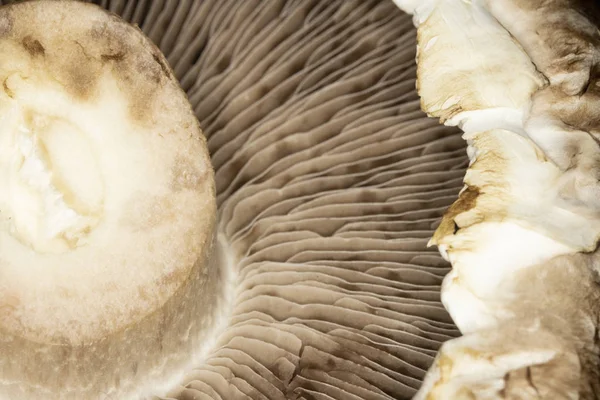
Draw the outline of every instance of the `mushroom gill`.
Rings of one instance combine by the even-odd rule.
[[[166,367],[164,375],[143,387],[166,399],[340,399],[409,399],[416,393],[441,344],[459,334],[440,302],[439,291],[448,264],[426,245],[444,211],[456,198],[468,162],[457,128],[440,126],[422,112],[415,88],[415,31],[410,18],[387,0],[207,0],[96,1],[100,5],[138,26],[162,51],[188,97],[204,133],[215,174],[217,212],[215,261],[221,291],[229,296],[219,311],[221,317],[205,322],[199,309],[197,322],[219,331],[201,344],[201,354],[177,350],[190,358],[186,367]],[[108,369],[89,373],[108,382],[96,398],[123,398],[121,376]],[[157,345],[141,337],[137,346],[152,351]],[[163,385],[180,382],[164,392]],[[32,391],[39,382],[28,382]]]

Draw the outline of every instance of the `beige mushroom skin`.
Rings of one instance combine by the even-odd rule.
[[[471,163],[464,180],[466,186],[443,219],[430,244],[436,244],[453,266],[442,287],[442,300],[464,336],[444,344],[415,399],[597,399],[600,392],[600,309],[597,302],[600,298],[598,244],[600,238],[599,187],[600,149],[597,142],[600,128],[596,64],[599,52],[598,10],[591,1],[559,1],[475,0],[467,2],[449,0],[431,1],[425,7],[399,0],[398,5],[416,13],[414,21],[418,26],[418,85],[423,110],[449,124],[463,128]]]
[[[0,281],[0,399],[53,399],[138,398],[143,394],[160,394],[180,374],[212,331],[223,288],[216,267],[219,258],[214,232],[216,208],[213,172],[204,138],[188,101],[160,51],[136,28],[91,4],[67,1],[35,1],[0,7],[0,120],[1,162]]]
[[[600,338],[598,334],[600,311],[600,294],[599,285],[600,257],[595,253],[559,256],[546,263],[529,267],[512,276],[510,281],[504,283],[501,289],[507,294],[503,299],[503,309],[512,310],[510,317],[498,318],[498,324],[492,328],[473,332],[444,344],[416,399],[575,399],[596,400],[600,391]]]
[[[600,21],[600,13],[594,1],[582,0],[523,1],[515,0],[487,1],[490,10],[500,23],[518,40],[540,72],[549,79],[549,85],[534,96],[527,123],[525,127],[532,139],[563,171],[569,171],[562,178],[562,197],[571,205],[588,207],[597,212],[600,208],[600,151],[598,144],[600,137],[600,91],[597,61],[600,56],[600,34],[598,28]],[[557,146],[559,140],[563,145]]]

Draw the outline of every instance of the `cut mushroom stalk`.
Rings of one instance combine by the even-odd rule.
[[[430,244],[435,244],[454,267],[444,281],[441,299],[464,336],[444,344],[416,399],[592,398],[600,392],[598,327],[600,315],[597,277],[599,264],[596,250],[600,236],[600,156],[596,60],[600,50],[597,12],[590,1],[443,0],[420,3],[399,0],[395,3],[413,14],[418,30],[418,87],[423,110],[447,124],[463,128],[471,163],[464,180],[466,186],[444,217]]]
[[[142,393],[159,393],[181,373],[213,326],[221,294],[213,249],[216,206],[213,173],[203,134],[189,104],[161,53],[139,30],[95,6],[80,2],[62,1],[22,2],[0,8],[0,303],[0,377],[0,397],[15,399],[139,398]]]

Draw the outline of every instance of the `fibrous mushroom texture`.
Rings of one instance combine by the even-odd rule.
[[[2,57],[0,63],[30,62],[32,72],[56,58],[59,90],[62,74],[86,72],[93,77],[105,70],[123,79],[118,93],[136,93],[145,137],[132,137],[119,121],[102,108],[94,118],[100,131],[106,123],[118,125],[102,142],[113,172],[137,178],[130,187],[177,176],[167,188],[193,193],[195,185],[210,185],[211,175],[197,176],[194,163],[203,165],[203,149],[192,121],[186,130],[169,132],[170,124],[185,123],[189,110],[174,87],[173,76],[181,83],[203,130],[213,166],[217,209],[214,247],[187,282],[198,282],[186,300],[170,301],[145,325],[135,325],[99,341],[47,343],[56,353],[36,353],[20,338],[2,358],[1,379],[16,384],[0,386],[14,398],[136,398],[147,392],[170,399],[356,399],[409,399],[415,394],[441,343],[459,334],[439,301],[440,284],[448,271],[446,262],[426,245],[444,210],[455,200],[467,165],[463,142],[456,128],[442,126],[422,113],[415,87],[415,32],[411,19],[390,1],[358,0],[217,0],[139,1],[97,1],[100,5],[139,26],[166,56],[174,75],[157,51],[134,29],[88,6],[66,2],[46,2],[44,7],[62,11],[33,13],[21,23],[8,51],[20,51],[22,58]],[[122,221],[136,221],[139,236],[153,231],[157,216],[191,228],[201,226],[188,214],[198,212],[209,222],[214,213],[210,207],[184,206],[164,186],[167,201],[155,202],[146,193],[134,198]],[[124,254],[137,264],[130,269],[117,261],[109,265],[118,269],[116,287],[144,275],[146,266],[161,251],[187,257],[173,242],[179,237],[192,247],[198,240],[176,224],[167,224],[155,251],[140,239],[122,244]],[[77,272],[102,281],[105,271],[73,261],[72,267],[55,269],[85,294],[101,292],[70,276]],[[160,82],[148,92],[136,91],[145,63],[155,69]],[[177,110],[150,108],[153,91],[172,90],[174,94],[155,98],[177,101]],[[36,264],[37,285],[52,289],[48,269]],[[87,41],[91,15],[106,23],[96,30],[99,42]],[[103,312],[100,299],[93,307],[75,295],[68,302]],[[29,1],[3,10],[32,9],[42,5]],[[129,308],[129,299],[113,299],[116,308]],[[121,56],[117,46],[130,43],[134,48]],[[84,99],[76,98],[73,106],[88,110]],[[111,113],[132,109],[113,103]],[[124,140],[122,154],[116,150],[113,140]],[[169,276],[155,283],[161,287],[173,282]],[[105,208],[110,194],[108,182],[104,190]],[[169,146],[186,132],[190,138]],[[53,109],[71,111],[58,102]],[[93,355],[99,364],[84,364]],[[106,91],[112,100],[117,87]],[[29,261],[19,273],[29,273]],[[18,283],[29,288],[31,279]],[[65,257],[68,251],[47,257]],[[137,163],[144,156],[153,162]],[[60,359],[55,369],[47,364]]]
[[[442,301],[464,336],[444,344],[416,399],[468,398],[473,399],[595,399],[600,397],[599,275],[600,263],[596,250],[600,236],[600,214],[598,210],[599,137],[597,67],[600,51],[598,8],[594,1],[445,0],[417,3],[399,0],[395,3],[412,14],[418,29],[418,86],[423,110],[449,125],[458,125],[463,129],[471,161],[459,199],[449,208],[432,240],[453,266],[442,287]]]

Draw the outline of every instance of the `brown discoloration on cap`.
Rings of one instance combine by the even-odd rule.
[[[476,187],[472,186],[468,186],[460,195],[458,201],[453,204],[448,210],[447,215],[453,217],[460,213],[465,212],[470,210],[476,206],[477,199],[480,194],[480,190]]]
[[[562,198],[570,205],[585,206],[597,211],[600,186],[600,70],[598,63],[600,56],[600,4],[595,0],[493,0],[488,0],[496,15],[527,51],[535,65],[549,80],[550,86],[534,95],[529,119],[540,121],[561,135],[543,135],[530,132],[536,143],[563,172],[568,171],[559,191]]]
[[[487,0],[494,15],[516,38],[527,52],[538,69],[554,84],[558,86],[568,95],[580,95],[584,93],[589,84],[592,73],[598,58],[598,50],[600,46],[600,32],[597,27],[600,22],[600,8],[597,2],[592,0]]]
[[[123,52],[117,52],[119,53],[111,54],[102,54],[101,57],[101,61],[105,63],[109,62],[110,61],[115,61],[117,62],[122,61],[125,57],[125,53]]]
[[[101,47],[104,51],[98,57],[104,68],[110,69],[115,78],[120,89],[129,101],[129,109],[132,119],[138,122],[151,122],[150,115],[153,109],[152,104],[158,93],[166,82],[174,80],[166,61],[158,49],[148,40],[142,34],[137,28],[124,23],[119,19],[109,15],[107,21],[92,27],[88,33],[88,41],[91,47]]]
[[[576,130],[580,130],[591,133],[600,133],[600,80],[599,82],[600,74],[595,76],[591,76],[583,94],[576,96],[566,96],[559,88],[549,87],[538,93],[534,98],[534,111],[549,112],[560,119],[560,122],[564,124],[566,129]]]
[[[3,80],[3,89],[7,95],[11,98],[14,98],[14,92],[8,87],[7,80],[9,78],[7,78]]]
[[[161,68],[162,71],[165,77],[171,77],[171,74],[170,69],[166,63],[166,61],[161,55],[156,52],[155,51],[152,55],[153,58]]]
[[[8,6],[0,11],[0,40],[4,35],[19,43],[35,64],[35,69],[61,84],[67,92],[78,100],[93,103],[99,98],[102,79],[109,77],[114,79],[122,95],[127,100],[129,112],[132,122],[140,124],[152,123],[151,117],[155,107],[155,100],[166,83],[175,81],[167,62],[157,48],[144,36],[140,30],[126,23],[119,18],[93,5],[75,2],[57,2],[56,6],[48,17],[41,18],[34,3],[21,7]],[[95,7],[97,14],[92,25],[80,24],[79,16],[84,9]]]
[[[37,39],[33,38],[31,35],[28,35],[23,38],[21,42],[26,51],[33,57],[42,56],[42,58],[45,54],[45,49],[41,42]]]
[[[13,28],[13,17],[11,12],[10,9],[7,9],[0,13],[0,38],[8,35],[12,32]]]
[[[94,99],[98,83],[98,75],[100,72],[100,68],[85,57],[84,52],[79,55],[73,55],[70,60],[62,65],[65,68],[57,71],[58,78],[68,92],[79,100],[90,101]]]
[[[472,186],[468,186],[459,196],[458,200],[452,204],[446,212],[439,226],[434,235],[434,240],[440,239],[443,237],[456,233],[461,228],[455,221],[455,217],[460,214],[468,211],[476,207],[477,199],[480,194],[480,190],[476,187]]]
[[[538,10],[543,7],[555,10],[568,8],[581,13],[596,22],[600,22],[600,10],[596,0],[510,0],[522,10],[527,11],[531,11]]]

